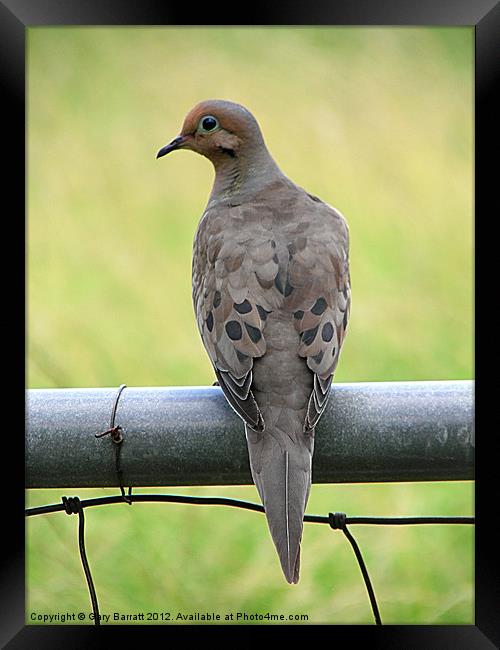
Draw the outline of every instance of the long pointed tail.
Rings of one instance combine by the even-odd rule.
[[[300,545],[303,528],[303,518],[310,490],[311,478],[312,438],[303,436],[295,441],[279,432],[276,436],[271,432],[257,433],[247,427],[247,438],[253,479],[263,503],[269,527],[286,579],[289,583],[297,583],[299,579],[300,557]]]

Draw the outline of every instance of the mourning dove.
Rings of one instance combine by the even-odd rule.
[[[332,380],[346,332],[350,309],[349,234],[345,218],[335,209],[299,187],[283,174],[269,153],[255,117],[242,105],[222,100],[207,100],[196,105],[187,115],[180,134],[158,152],[157,158],[177,149],[188,149],[209,158],[216,170],[213,188],[193,242],[192,294],[199,331],[225,398],[244,422],[252,476],[264,506],[269,527],[287,582],[298,583],[303,519],[310,490],[315,428],[327,404]]]

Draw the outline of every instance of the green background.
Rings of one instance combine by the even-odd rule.
[[[248,107],[258,119],[269,148],[285,174],[342,211],[350,226],[353,299],[350,326],[335,381],[340,382],[402,380],[471,379],[473,368],[473,28],[170,28],[64,28],[31,28],[28,33],[28,349],[27,374],[29,387],[208,385],[215,379],[196,327],[191,302],[191,242],[211,189],[213,171],[209,161],[185,151],[157,161],[156,151],[178,134],[185,114],[198,101],[209,98],[231,99]],[[284,581],[263,515],[226,508],[138,504],[87,509],[87,549],[102,613],[184,612],[308,614],[310,623],[371,623],[372,617],[357,563],[343,534],[315,524],[305,525],[300,584],[291,587]],[[363,551],[385,623],[473,623],[473,529],[467,526],[395,527],[358,526],[352,529]],[[91,612],[77,547],[76,518],[57,513],[27,520],[27,613]],[[338,509],[353,515],[468,515],[474,511],[472,482],[415,484],[314,485],[306,511],[320,515]],[[223,495],[258,501],[255,486],[170,489],[175,493]],[[27,505],[57,502],[67,490],[28,490]],[[82,498],[117,490],[72,490]]]

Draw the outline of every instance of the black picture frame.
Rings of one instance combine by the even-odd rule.
[[[4,240],[20,267],[14,271],[9,260],[4,276],[6,320],[11,327],[6,347],[12,354],[11,372],[7,375],[9,387],[8,412],[14,416],[14,426],[4,426],[3,495],[1,573],[0,643],[7,648],[89,648],[117,642],[125,631],[128,643],[138,633],[142,642],[154,631],[167,641],[171,629],[122,626],[94,628],[90,626],[25,626],[24,505],[24,445],[18,422],[24,413],[25,368],[18,359],[25,356],[24,325],[11,325],[17,317],[24,320],[25,308],[25,201],[24,187],[25,179],[25,39],[27,27],[46,25],[185,25],[209,12],[212,25],[383,25],[442,26],[465,25],[474,26],[476,51],[475,138],[475,216],[476,290],[489,275],[485,269],[488,256],[485,251],[492,238],[484,235],[477,224],[491,222],[498,210],[494,195],[498,163],[494,162],[498,140],[497,119],[498,105],[492,99],[500,71],[500,0],[342,0],[308,3],[288,2],[285,7],[275,3],[244,4],[244,18],[219,4],[208,4],[203,12],[168,2],[113,0],[0,0],[0,63],[4,111],[3,174]],[[500,647],[500,582],[498,578],[495,487],[497,473],[494,449],[496,431],[489,425],[478,428],[480,444],[476,458],[476,489],[475,626],[335,626],[332,643],[344,642],[384,649],[444,648],[467,649]],[[495,404],[492,383],[481,379],[481,359],[476,341],[476,406]],[[476,331],[481,326],[481,340],[489,332],[476,310]],[[218,632],[218,626],[203,627],[205,639]]]

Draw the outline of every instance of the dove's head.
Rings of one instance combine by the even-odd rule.
[[[196,105],[187,115],[182,126],[181,133],[168,144],[158,151],[157,158],[179,149],[188,149],[196,152],[210,159],[216,167],[228,160],[248,155],[265,146],[259,126],[256,120],[248,110],[239,104],[223,100],[206,100]]]

